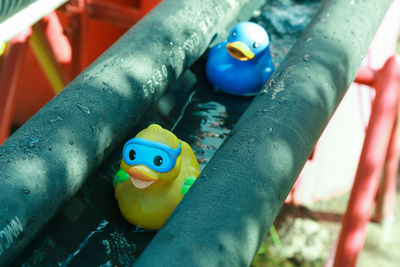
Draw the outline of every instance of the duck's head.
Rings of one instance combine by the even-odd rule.
[[[252,22],[241,22],[236,25],[230,32],[228,37],[227,42],[226,48],[231,56],[238,60],[243,61],[247,61],[256,58],[261,55],[266,51],[269,46],[269,38],[267,33],[264,28],[257,24]]]
[[[176,178],[179,174],[181,167],[181,159],[182,145],[178,138],[171,132],[162,128],[159,125],[153,124],[148,127],[137,134],[136,137],[128,141],[123,148],[123,158],[121,162],[121,169],[128,173],[131,182],[136,188],[141,189],[147,188],[156,182],[167,182]]]

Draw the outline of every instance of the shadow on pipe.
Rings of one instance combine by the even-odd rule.
[[[7,265],[12,261],[54,215],[61,205],[73,195],[110,152],[150,109],[172,83],[204,52],[213,38],[236,20],[238,14],[247,13],[248,18],[254,8],[261,6],[262,0],[244,1],[235,0],[215,1],[191,1],[165,0],[132,28],[98,59],[8,139],[0,148],[0,182],[2,189],[0,198],[0,265]]]
[[[320,135],[356,74],[363,57],[391,1],[365,1],[361,2],[342,0],[339,1],[325,1],[307,29],[262,91],[254,100],[233,129],[228,140],[223,144],[204,170],[192,188],[137,261],[136,266],[248,266],[267,232]]]

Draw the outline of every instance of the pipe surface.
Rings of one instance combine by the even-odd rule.
[[[0,43],[7,41],[38,21],[49,13],[54,10],[67,1],[68,0],[0,0]]]
[[[327,0],[321,6],[311,23],[284,60],[266,86],[257,96],[235,126],[226,142],[221,146],[190,190],[140,257],[134,266],[248,266],[268,231],[319,137],[349,86],[354,79],[361,62],[376,31],[391,1],[353,1],[345,0],[331,1]]]
[[[2,190],[0,197],[0,267],[9,264],[55,214],[59,207],[77,191],[87,178],[110,152],[135,125],[163,93],[168,85],[175,81],[187,67],[191,65],[207,48],[211,40],[240,14],[247,10],[251,12],[262,4],[263,0],[237,0],[191,1],[165,0],[132,28],[128,32],[6,141],[0,148],[0,183]]]
[[[0,3],[0,22],[4,21],[6,19],[21,10],[37,0],[1,0]]]

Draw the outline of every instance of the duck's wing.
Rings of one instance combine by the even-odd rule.
[[[181,140],[180,139],[182,146],[182,154],[185,155],[182,159],[182,166],[186,166],[183,168],[184,182],[181,191],[184,196],[193,184],[200,172],[200,171],[197,160],[191,147],[185,142]]]
[[[123,170],[122,169],[118,169],[120,170],[114,175],[113,184],[114,188],[116,184],[119,183],[125,182],[125,181],[129,179],[129,174]]]
[[[181,191],[184,196],[189,190],[197,178],[193,176],[189,176],[191,177],[187,177],[186,176],[185,181],[182,187]]]

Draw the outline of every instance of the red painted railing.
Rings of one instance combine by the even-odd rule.
[[[394,207],[396,192],[398,162],[397,143],[397,117],[399,105],[400,87],[400,56],[391,56],[380,70],[376,71],[366,68],[361,69],[355,81],[364,84],[372,86],[376,89],[376,97],[374,101],[362,151],[348,206],[344,217],[336,251],[334,266],[339,267],[355,266],[357,258],[364,245],[367,225],[370,220],[373,207],[376,201],[375,213],[377,219],[382,222],[394,216]],[[383,170],[384,173],[382,183],[380,179]],[[377,198],[378,187],[380,192]]]

